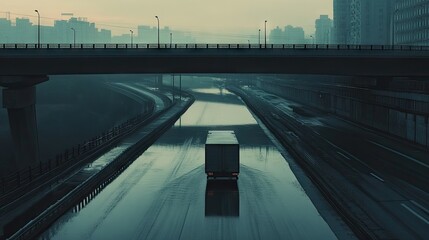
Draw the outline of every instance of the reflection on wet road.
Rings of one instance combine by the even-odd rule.
[[[285,160],[268,138],[239,99],[229,96],[232,104],[197,101],[180,120],[126,170],[83,208],[68,212],[40,237],[54,239],[336,239],[335,235],[320,215],[299,184]],[[204,144],[208,129],[221,129],[234,130],[240,143],[241,174],[238,182],[208,183],[204,171]],[[215,92],[211,88],[210,92],[220,99],[224,98],[219,91]],[[230,94],[224,90],[223,94]]]

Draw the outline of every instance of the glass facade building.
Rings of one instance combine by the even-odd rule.
[[[393,25],[394,33],[394,44],[411,45],[429,45],[429,0],[397,0],[395,4],[394,17],[394,27]]]

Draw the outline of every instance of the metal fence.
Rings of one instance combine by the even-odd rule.
[[[0,44],[0,49],[80,49],[279,49],[296,49],[327,50],[362,50],[393,51],[391,50],[400,51],[429,51],[429,46],[394,45],[357,45],[335,44],[194,44],[196,43],[188,44],[106,44],[102,43],[86,44],[66,44],[62,43],[58,44],[51,43],[47,44],[29,44],[9,43]]]
[[[0,197],[13,192],[15,190],[30,183],[43,176],[49,173],[61,173],[61,171],[70,167],[89,156],[105,145],[111,143],[132,131],[149,117],[154,112],[154,104],[150,102],[144,112],[116,126],[100,135],[86,141],[71,148],[67,149],[63,152],[56,155],[56,156],[45,161],[41,161],[37,164],[21,170],[1,178],[0,187]]]

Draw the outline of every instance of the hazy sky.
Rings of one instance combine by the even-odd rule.
[[[268,29],[278,26],[283,27],[288,24],[296,26],[301,26],[305,29],[307,34],[312,34],[314,30],[314,21],[321,14],[327,14],[332,18],[332,0],[156,0],[152,1],[146,0],[28,0],[0,0],[0,17],[5,17],[7,12],[32,15],[37,16],[33,9],[38,9],[43,17],[62,19],[61,13],[68,12],[74,13],[75,17],[85,17],[92,22],[123,26],[125,28],[116,28],[99,24],[98,27],[111,29],[115,34],[128,32],[128,28],[134,28],[138,25],[156,25],[155,15],[160,16],[161,26],[169,26],[176,30],[232,33],[237,32],[250,32],[255,31],[259,28],[263,29],[265,19],[268,19]],[[42,24],[52,25],[53,20],[47,19],[42,19]],[[11,13],[11,18],[18,17]]]

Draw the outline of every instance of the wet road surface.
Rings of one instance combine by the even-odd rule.
[[[310,200],[290,169],[288,164],[268,138],[244,105],[237,98],[233,98],[225,91],[232,104],[196,101],[177,123],[111,183],[90,201],[81,204],[59,219],[40,238],[45,239],[336,239],[335,235]],[[207,183],[204,167],[204,144],[208,130],[235,130],[240,145],[240,176],[238,182]],[[225,98],[216,88],[206,91],[221,99]]]

